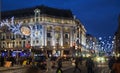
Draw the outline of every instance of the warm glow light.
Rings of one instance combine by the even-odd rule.
[[[28,36],[31,34],[31,31],[29,27],[23,26],[20,28],[22,34]]]

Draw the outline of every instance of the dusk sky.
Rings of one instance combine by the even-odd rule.
[[[43,5],[55,8],[62,9],[70,9],[72,11],[73,15],[75,15],[81,22],[85,27],[87,31],[87,33],[91,34],[96,37],[105,37],[113,35],[117,29],[118,25],[118,17],[120,13],[120,0],[1,0],[1,9],[2,11],[11,10],[19,9],[24,8],[32,7],[40,5]]]

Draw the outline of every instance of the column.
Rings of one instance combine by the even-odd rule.
[[[61,25],[61,31],[60,32],[61,36],[60,41],[61,39],[60,47],[61,45],[60,56],[63,56],[63,50],[64,52],[63,47],[63,27]]]
[[[47,46],[47,27],[45,26],[43,26],[43,45],[46,46]]]
[[[54,30],[55,26],[52,26],[52,46],[55,46],[55,28]]]
[[[61,36],[61,47],[63,47],[63,27],[61,27],[61,32],[60,30]]]
[[[70,47],[72,47],[73,43],[73,35],[74,37],[73,32],[73,27],[70,27]]]

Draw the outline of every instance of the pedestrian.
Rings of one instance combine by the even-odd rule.
[[[114,72],[115,73],[120,73],[120,57],[118,57],[117,61],[114,63],[112,68]]]
[[[46,59],[47,67],[46,72],[52,73],[50,72],[52,72],[51,61],[49,57],[47,55]]]
[[[82,65],[83,58],[84,57],[80,56],[79,61],[80,61],[80,65]]]
[[[114,73],[114,70],[112,69],[113,65],[115,62],[116,61],[114,56],[109,58],[111,59],[108,61],[108,66],[111,71],[110,72],[110,73]]]
[[[78,69],[80,73],[81,73],[81,69],[78,67],[79,63],[79,58],[76,58],[75,61],[75,67],[73,72],[76,72],[77,68]]]
[[[4,57],[2,55],[0,60],[1,62],[1,66],[3,67],[5,62]]]
[[[58,57],[57,64],[58,62],[58,67],[56,71],[56,73],[63,73],[62,68],[61,70],[62,66],[62,58],[60,57]]]
[[[88,73],[94,73],[93,67],[94,69],[94,64],[93,60],[89,57],[86,62],[87,72]]]

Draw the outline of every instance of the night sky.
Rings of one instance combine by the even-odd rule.
[[[18,9],[30,7],[41,5],[43,5],[55,8],[64,9],[70,9],[75,16],[76,14],[76,16],[81,22],[85,27],[87,31],[87,33],[91,34],[96,37],[106,37],[114,35],[115,31],[117,30],[118,24],[118,16],[120,13],[120,0],[1,0],[1,9],[2,11]]]

